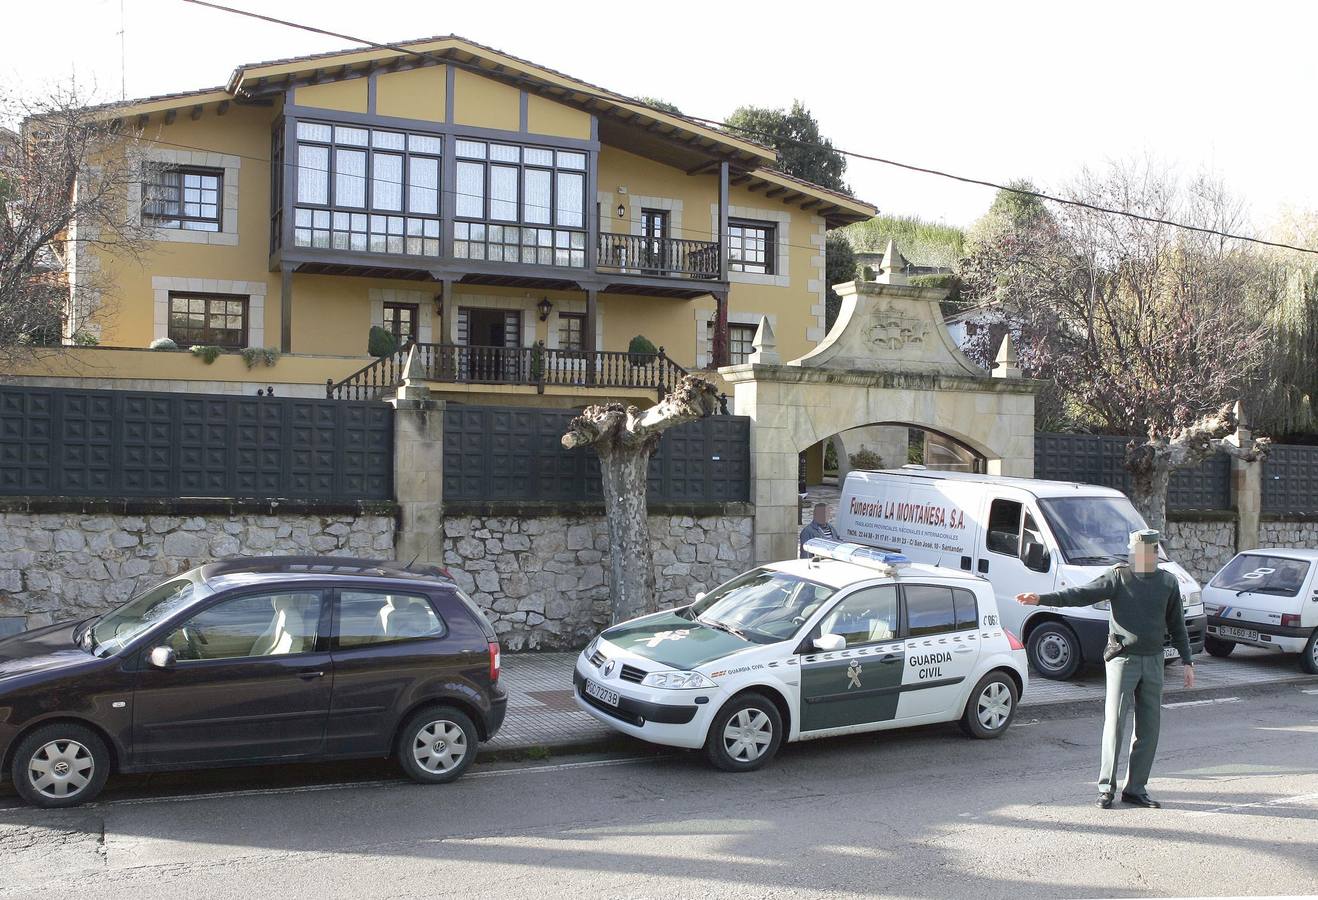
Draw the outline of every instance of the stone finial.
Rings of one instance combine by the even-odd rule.
[[[400,374],[399,384],[395,393],[396,399],[404,399],[425,400],[430,398],[430,390],[420,377],[421,373],[417,361],[417,345],[413,343],[409,351]]]
[[[996,365],[992,373],[995,377],[1008,378],[1018,378],[1023,377],[1023,373],[1019,366],[1019,358],[1010,334],[1006,334],[1003,339],[995,359]]]
[[[894,240],[890,239],[885,249],[879,275],[876,279],[877,283],[890,284],[907,284],[908,280],[904,270],[907,266],[907,262],[898,249]]]
[[[777,364],[781,362],[781,358],[776,348],[776,339],[770,323],[767,317],[762,317],[752,342],[753,351],[748,358],[748,362],[763,364]]]

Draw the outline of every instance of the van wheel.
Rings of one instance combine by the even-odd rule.
[[[463,774],[475,758],[479,736],[470,718],[458,710],[448,706],[434,706],[419,711],[410,718],[400,732],[396,748],[397,759],[404,772],[415,781],[426,784],[438,784],[454,781]]]
[[[760,768],[776,755],[783,738],[783,725],[781,716],[775,705],[765,697],[757,693],[747,693],[734,698],[725,705],[712,720],[705,745],[705,754],[710,763],[721,770],[732,772],[747,772]]]
[[[19,743],[14,752],[11,773],[16,791],[29,804],[42,808],[65,808],[89,802],[100,793],[109,774],[110,764],[109,752],[102,738],[90,728],[74,723],[56,723],[36,729]]]
[[[1303,671],[1312,675],[1318,675],[1318,629],[1315,629],[1305,647],[1300,658],[1300,665]]]
[[[1205,636],[1204,648],[1209,655],[1219,658],[1225,658],[1231,655],[1236,646],[1235,642],[1225,640],[1211,636]]]
[[[969,697],[959,725],[966,734],[979,739],[988,739],[1000,737],[1007,730],[1014,718],[1019,698],[1014,681],[1004,672],[996,671],[986,674],[976,685]]]
[[[1071,628],[1061,622],[1045,622],[1032,631],[1028,640],[1028,660],[1043,677],[1056,680],[1066,680],[1076,673],[1083,660],[1079,640]]]

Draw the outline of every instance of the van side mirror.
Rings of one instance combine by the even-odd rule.
[[[836,634],[828,633],[814,639],[812,643],[815,650],[823,652],[832,652],[839,651],[845,648],[846,642],[843,636]]]
[[[1050,556],[1043,544],[1035,542],[1027,542],[1024,546],[1023,561],[1027,568],[1038,572],[1045,573],[1050,570]]]
[[[176,667],[176,655],[174,649],[164,646],[158,646],[151,650],[148,656],[148,663],[154,668],[165,670],[170,670]]]

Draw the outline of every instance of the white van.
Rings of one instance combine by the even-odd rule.
[[[1227,657],[1238,643],[1298,655],[1301,667],[1308,674],[1318,674],[1318,565],[1318,549],[1261,548],[1240,553],[1217,573],[1204,590],[1204,604],[1208,614],[1207,650],[1212,656]]]
[[[1107,605],[1066,609],[1024,606],[1013,599],[1020,592],[1044,593],[1090,582],[1115,563],[1127,561],[1129,532],[1148,527],[1125,495],[1114,489],[1091,485],[904,467],[899,470],[849,472],[845,481],[835,523],[840,540],[902,553],[919,562],[977,573],[992,582],[1004,624],[1027,644],[1029,660],[1044,678],[1067,679],[1085,662],[1100,662],[1108,631]],[[1207,625],[1198,583],[1160,549],[1161,567],[1174,574],[1179,584],[1193,652],[1202,652]],[[1179,654],[1170,645],[1164,650],[1168,659]]]

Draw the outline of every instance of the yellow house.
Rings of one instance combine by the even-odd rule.
[[[118,104],[106,111],[145,136],[147,166],[129,209],[156,227],[154,244],[143,262],[83,255],[71,265],[97,267],[112,288],[93,312],[98,347],[69,347],[19,373],[36,382],[249,393],[270,384],[281,395],[379,397],[397,383],[406,364],[441,397],[570,404],[601,396],[653,398],[657,387],[686,371],[744,360],[761,316],[771,321],[784,359],[805,353],[824,335],[824,233],[875,214],[871,205],[775,171],[773,150],[451,35],[409,42],[392,49],[351,50],[240,66],[223,87]],[[207,359],[186,349],[192,346],[278,349],[273,367],[231,351]],[[391,331],[400,349],[376,360],[367,350],[372,325]],[[656,355],[626,353],[637,334],[663,349]],[[159,338],[172,338],[179,352],[147,350]]]

